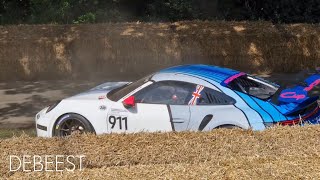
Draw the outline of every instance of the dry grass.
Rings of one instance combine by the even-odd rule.
[[[285,179],[312,178],[320,178],[319,166],[320,168],[320,126],[307,126],[305,127],[279,127],[261,132],[257,132],[238,130],[225,130],[221,129],[204,133],[194,133],[190,132],[180,133],[157,133],[149,134],[143,133],[126,135],[120,134],[98,136],[88,135],[76,136],[64,139],[55,138],[51,139],[37,138],[25,136],[3,140],[0,140],[0,148],[2,153],[0,159],[0,173],[5,177],[16,178],[27,177],[31,179],[38,178],[72,178],[89,177],[111,179],[152,179],[156,178],[175,179],[201,179],[246,179],[250,178],[257,179],[270,179],[281,178]],[[39,172],[26,173],[24,172],[8,173],[9,155],[15,155],[22,156],[23,154],[34,155],[85,155],[84,165],[85,171],[71,173]]]

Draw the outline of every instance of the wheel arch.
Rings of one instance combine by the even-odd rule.
[[[251,128],[250,125],[246,119],[241,120],[231,119],[226,119],[222,118],[214,119],[214,114],[213,117],[209,122],[203,123],[206,121],[206,117],[208,117],[208,115],[207,115],[199,122],[199,126],[198,130],[209,131],[226,126],[233,126],[238,127],[242,129],[249,129]],[[204,123],[205,127],[206,128],[201,127]]]
[[[214,129],[224,128],[229,129],[237,128],[244,129],[243,127],[237,125],[231,124],[221,124],[223,125],[216,126]]]
[[[94,132],[95,135],[96,133],[96,131],[91,122],[84,116],[78,113],[70,112],[66,113],[65,113],[61,115],[56,119],[55,120],[52,126],[51,135],[54,136],[54,132],[57,124],[60,119],[64,116],[70,114],[68,115],[72,114],[80,116],[86,120],[87,122],[88,120],[89,125],[90,125]]]

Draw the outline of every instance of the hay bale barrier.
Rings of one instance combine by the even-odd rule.
[[[274,25],[269,22],[238,22],[212,21],[184,21],[172,23],[119,23],[72,25],[34,25],[0,26],[0,81],[17,80],[42,80],[71,78],[124,77],[139,77],[166,67],[179,64],[200,63],[224,66],[252,73],[295,72],[310,68],[312,69],[320,65],[320,25],[301,24],[281,25]]]
[[[267,179],[283,178],[288,179],[297,179],[320,178],[320,154],[320,126],[307,126],[303,127],[295,126],[293,127],[278,127],[260,132],[236,129],[232,130],[226,129],[220,129],[209,132],[156,133],[116,134],[98,136],[90,135],[79,135],[68,138],[39,138],[24,136],[8,139],[0,140],[1,155],[0,160],[0,173],[3,178],[27,178],[31,179],[38,178],[64,178],[68,179],[85,177],[111,179],[187,179]],[[81,154],[86,156],[83,162],[84,169],[71,172],[24,172],[20,171],[14,172],[9,172],[9,155],[23,156],[23,154],[34,155],[60,155]]]

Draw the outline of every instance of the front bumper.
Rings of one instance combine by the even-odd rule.
[[[35,118],[36,124],[36,128],[37,136],[40,137],[51,137],[52,135],[51,131],[49,127],[50,127],[50,118],[47,117],[46,112],[48,108],[49,107],[46,107],[38,113],[37,114]]]

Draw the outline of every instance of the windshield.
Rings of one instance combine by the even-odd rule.
[[[149,81],[152,76],[153,75],[149,75],[149,76],[143,78],[135,82],[126,84],[127,85],[122,86],[111,91],[107,94],[108,99],[113,100],[111,101],[116,101],[120,100],[120,99],[136,89],[144,84],[148,81]]]
[[[270,98],[275,94],[279,87],[279,86],[275,84],[261,78],[257,78],[253,76],[243,76],[234,80],[230,83],[229,83],[228,87],[234,90],[248,94],[261,99],[266,100]]]

